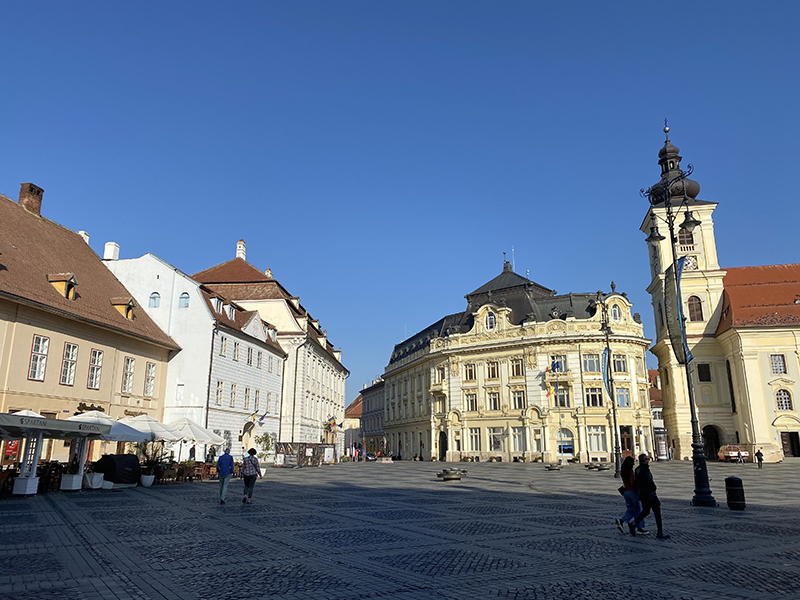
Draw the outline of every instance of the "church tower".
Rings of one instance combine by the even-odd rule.
[[[691,458],[691,423],[685,369],[678,361],[672,348],[667,327],[667,312],[665,302],[665,271],[677,258],[686,257],[681,282],[681,303],[686,330],[687,344],[695,359],[691,364],[698,418],[701,428],[707,422],[724,423],[725,430],[734,431],[727,388],[721,384],[725,379],[725,363],[715,337],[720,315],[725,271],[719,268],[715,243],[713,215],[718,203],[697,199],[701,185],[687,177],[673,183],[670,188],[671,212],[666,206],[663,189],[664,182],[673,180],[681,174],[681,158],[679,148],[673,145],[668,136],[669,128],[665,127],[666,141],[657,156],[662,178],[653,186],[650,198],[651,205],[640,228],[647,235],[651,281],[646,291],[651,295],[656,327],[656,339],[651,351],[657,356],[663,391],[663,418],[675,459]],[[674,222],[675,254],[673,258],[668,223],[670,211]],[[680,228],[682,221],[692,218],[699,221],[692,231]]]

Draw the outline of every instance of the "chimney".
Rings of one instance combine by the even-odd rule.
[[[242,260],[246,260],[246,245],[244,240],[240,239],[237,244],[236,253],[236,258],[241,258]]]
[[[43,192],[43,189],[31,183],[22,183],[21,185],[19,197],[19,204],[33,214],[40,215]]]
[[[104,251],[103,260],[108,260],[115,261],[119,259],[119,245],[114,242],[108,242],[105,244]]]
[[[77,232],[77,234],[81,236],[86,243],[89,244],[89,240],[90,236],[89,236],[88,232],[82,230]]]

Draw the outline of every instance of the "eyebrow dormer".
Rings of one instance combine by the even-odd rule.
[[[77,281],[73,273],[61,273],[59,274],[51,274],[47,275],[48,282],[58,291],[60,295],[70,300],[75,300],[76,294]]]
[[[133,297],[118,297],[110,299],[111,303],[119,313],[129,320],[133,320],[135,304]]]

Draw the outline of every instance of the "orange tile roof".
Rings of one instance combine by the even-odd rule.
[[[345,418],[360,418],[362,415],[362,395],[360,394],[345,410]]]
[[[766,326],[800,326],[800,263],[794,264],[729,268],[723,280],[724,292],[722,302],[722,310],[717,335],[731,328]]]
[[[149,341],[168,348],[179,349],[178,345],[154,323],[143,309],[135,310],[133,320],[126,319],[112,304],[112,299],[119,298],[131,299],[131,294],[116,278],[80,235],[46,218],[30,212],[13,200],[0,195],[0,297],[31,306],[69,318],[106,328]],[[61,295],[48,280],[54,281],[61,280],[63,275],[74,275],[77,284],[75,299],[68,299]]]

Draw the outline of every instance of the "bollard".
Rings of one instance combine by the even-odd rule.
[[[744,510],[746,506],[743,486],[741,478],[735,477],[729,477],[725,479],[727,502],[729,509],[734,510]]]

